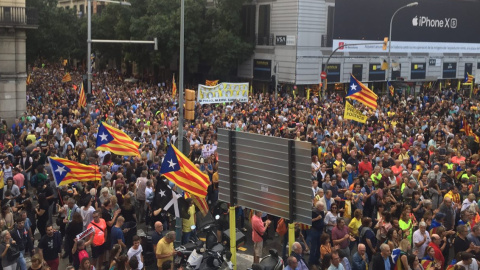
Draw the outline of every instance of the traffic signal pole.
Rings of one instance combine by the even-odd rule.
[[[333,51],[332,52],[327,59],[326,63],[325,64],[325,68],[324,72],[328,75],[328,65],[330,60],[335,53],[340,49],[345,48],[343,47],[353,46],[372,45],[384,44],[384,42],[374,42],[370,43],[354,44],[344,44],[338,47]],[[323,98],[325,99],[327,83],[327,76],[323,81]]]

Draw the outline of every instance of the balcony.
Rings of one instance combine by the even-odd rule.
[[[274,46],[274,34],[272,33],[263,35],[257,34],[256,37],[256,45],[265,46]]]
[[[5,27],[28,28],[38,28],[38,14],[37,10],[33,8],[17,7],[0,6],[0,27]]]

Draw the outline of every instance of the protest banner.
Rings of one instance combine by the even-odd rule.
[[[198,85],[197,101],[201,104],[224,103],[230,103],[235,101],[244,102],[248,102],[248,95],[249,83],[221,83],[215,86]]]
[[[368,117],[362,114],[363,113],[353,107],[349,102],[345,102],[345,106],[344,119],[348,119],[356,121],[361,123],[365,123],[368,118]]]

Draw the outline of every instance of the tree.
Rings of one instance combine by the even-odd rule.
[[[209,74],[216,76],[221,79],[228,79],[233,70],[242,62],[248,59],[253,54],[254,44],[244,41],[241,32],[243,22],[240,15],[243,5],[249,0],[217,0],[215,9],[211,10],[209,17],[210,22],[212,27],[206,39],[202,50],[204,54],[204,61],[208,63],[211,67]]]
[[[27,58],[27,62],[31,63],[39,58],[42,58],[48,61],[57,61],[61,58],[65,58],[76,57],[82,54],[86,55],[86,33],[84,37],[85,42],[80,42],[81,22],[77,17],[73,10],[68,10],[57,7],[57,0],[26,0],[26,6],[36,8],[38,12],[39,24],[38,29],[27,30],[27,43],[26,48]]]

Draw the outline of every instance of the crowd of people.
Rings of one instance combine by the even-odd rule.
[[[453,264],[456,269],[478,270],[476,259],[480,259],[480,221],[478,201],[480,196],[478,143],[463,132],[467,122],[476,132],[480,115],[478,102],[451,89],[428,89],[415,96],[380,96],[377,111],[371,111],[359,104],[354,105],[370,117],[365,124],[343,119],[344,100],[339,93],[329,93],[324,99],[314,95],[308,99],[284,94],[277,100],[267,93],[253,93],[248,103],[196,105],[194,121],[186,121],[183,135],[192,147],[188,156],[210,179],[207,198],[208,205],[216,204],[221,183],[217,173],[218,166],[216,130],[222,128],[312,142],[312,227],[297,229],[291,254],[286,251],[287,237],[282,227],[287,223],[265,213],[257,212],[251,218],[255,263],[263,256],[263,235],[267,230],[281,232],[287,269],[367,270],[371,269],[444,269]],[[178,140],[178,104],[169,83],[125,82],[122,75],[114,70],[95,73],[93,80],[93,96],[89,108],[79,108],[78,103],[81,73],[71,69],[72,82],[61,83],[65,70],[57,65],[47,65],[31,70],[32,81],[27,88],[27,111],[11,125],[2,122],[0,129],[1,171],[0,180],[1,214],[0,255],[3,269],[27,269],[26,257],[30,257],[31,269],[58,269],[60,260],[68,260],[69,269],[142,269],[155,258],[158,269],[171,269],[175,252],[172,246],[176,236],[171,224],[172,218],[153,204],[157,182],[166,181],[159,172],[167,147]],[[100,165],[102,182],[82,182],[56,187],[48,160],[49,156],[61,157],[82,163]],[[122,130],[141,144],[139,157],[125,157],[95,149],[98,124],[103,121]],[[138,224],[152,228],[152,247],[142,246],[141,240],[136,234]],[[183,221],[183,242],[187,242],[195,219],[195,205],[188,199],[192,215]],[[245,231],[246,210],[238,206],[237,215],[239,228]],[[94,232],[86,237],[76,236],[89,229]],[[155,256],[143,256],[149,251]]]

